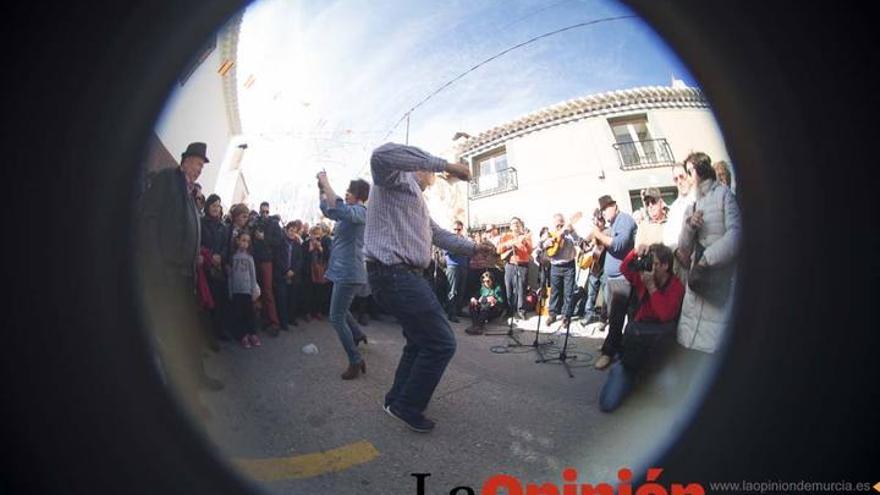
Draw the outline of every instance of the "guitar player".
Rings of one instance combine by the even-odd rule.
[[[504,280],[509,306],[509,316],[513,316],[514,312],[519,319],[525,319],[525,299],[524,295],[528,274],[528,269],[532,247],[531,235],[529,231],[525,230],[522,220],[517,217],[512,217],[510,224],[510,230],[501,236],[498,245],[498,253],[504,262]]]
[[[541,242],[542,247],[546,250],[549,256],[551,265],[550,276],[552,290],[549,311],[548,325],[555,322],[559,314],[563,314],[563,327],[569,324],[573,312],[572,301],[575,285],[575,267],[576,245],[580,242],[581,238],[575,231],[571,223],[566,223],[563,215],[558,213],[553,216],[555,229],[549,232]],[[579,217],[581,213],[577,213],[572,218]]]

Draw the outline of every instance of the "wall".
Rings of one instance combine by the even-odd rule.
[[[232,158],[229,150],[230,132],[223,89],[223,77],[216,72],[222,63],[219,44],[190,77],[183,86],[179,86],[166,104],[165,109],[155,128],[156,133],[164,145],[177,160],[190,142],[200,141],[207,143],[207,154],[211,162],[205,166],[198,182],[202,185],[205,195],[215,192],[218,177],[225,160]],[[222,198],[226,204],[227,198]]]
[[[601,195],[610,194],[624,211],[630,212],[629,190],[654,186],[672,186],[670,167],[623,171],[620,167],[608,118],[628,114],[609,114],[553,126],[514,138],[506,142],[508,165],[517,169],[519,189],[514,191],[469,201],[469,219],[471,228],[491,223],[507,223],[512,215],[521,217],[529,229],[536,234],[542,226],[551,224],[553,214],[559,212],[567,217],[577,211],[581,211],[585,219],[577,226],[585,229]],[[659,109],[631,113],[646,113],[653,138],[667,138],[676,160],[684,158],[692,149],[705,151],[715,160],[728,159],[724,141],[709,109]]]

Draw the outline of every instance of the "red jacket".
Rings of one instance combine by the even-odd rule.
[[[684,286],[678,278],[672,275],[664,287],[658,287],[654,293],[646,298],[647,290],[641,278],[640,273],[629,270],[629,263],[636,255],[636,251],[632,250],[624,259],[621,266],[621,272],[635,289],[640,301],[634,319],[638,321],[652,321],[662,323],[675,321],[679,315],[685,290]]]

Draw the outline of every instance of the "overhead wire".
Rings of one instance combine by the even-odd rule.
[[[536,36],[530,39],[512,46],[482,61],[446,82],[425,97],[406,111],[384,136],[383,141],[387,139],[406,118],[414,111],[435,96],[459,80],[490,62],[495,60],[514,50],[551,36],[578,28],[609,22],[637,18],[637,15],[623,15],[617,16],[607,17],[579,23],[568,26]]]

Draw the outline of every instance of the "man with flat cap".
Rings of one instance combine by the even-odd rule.
[[[596,241],[604,246],[606,251],[604,269],[606,278],[605,293],[605,300],[608,307],[609,321],[609,331],[602,348],[601,353],[594,366],[598,369],[605,369],[622,350],[622,333],[631,286],[623,274],[621,268],[622,261],[633,248],[637,227],[632,217],[624,212],[620,212],[616,203],[610,196],[605,195],[599,198],[599,208],[611,231],[608,235],[597,227],[593,228],[593,236]]]
[[[204,416],[208,412],[198,399],[197,391],[199,387],[215,390],[223,389],[223,383],[206,376],[200,354],[199,323],[196,310],[195,272],[200,242],[200,219],[192,193],[196,181],[208,160],[205,143],[190,143],[182,154],[179,167],[162,169],[152,179],[141,200],[139,228],[138,252],[148,317],[153,328],[161,354],[160,359],[167,380],[178,386],[184,400],[192,401],[191,406]]]
[[[641,196],[644,207],[640,219],[635,219],[637,224],[637,232],[635,238],[635,245],[638,250],[641,247],[643,251],[652,244],[659,243],[663,243],[664,237],[664,230],[667,219],[667,214],[669,209],[666,205],[658,188],[654,187],[650,187],[641,191]]]

